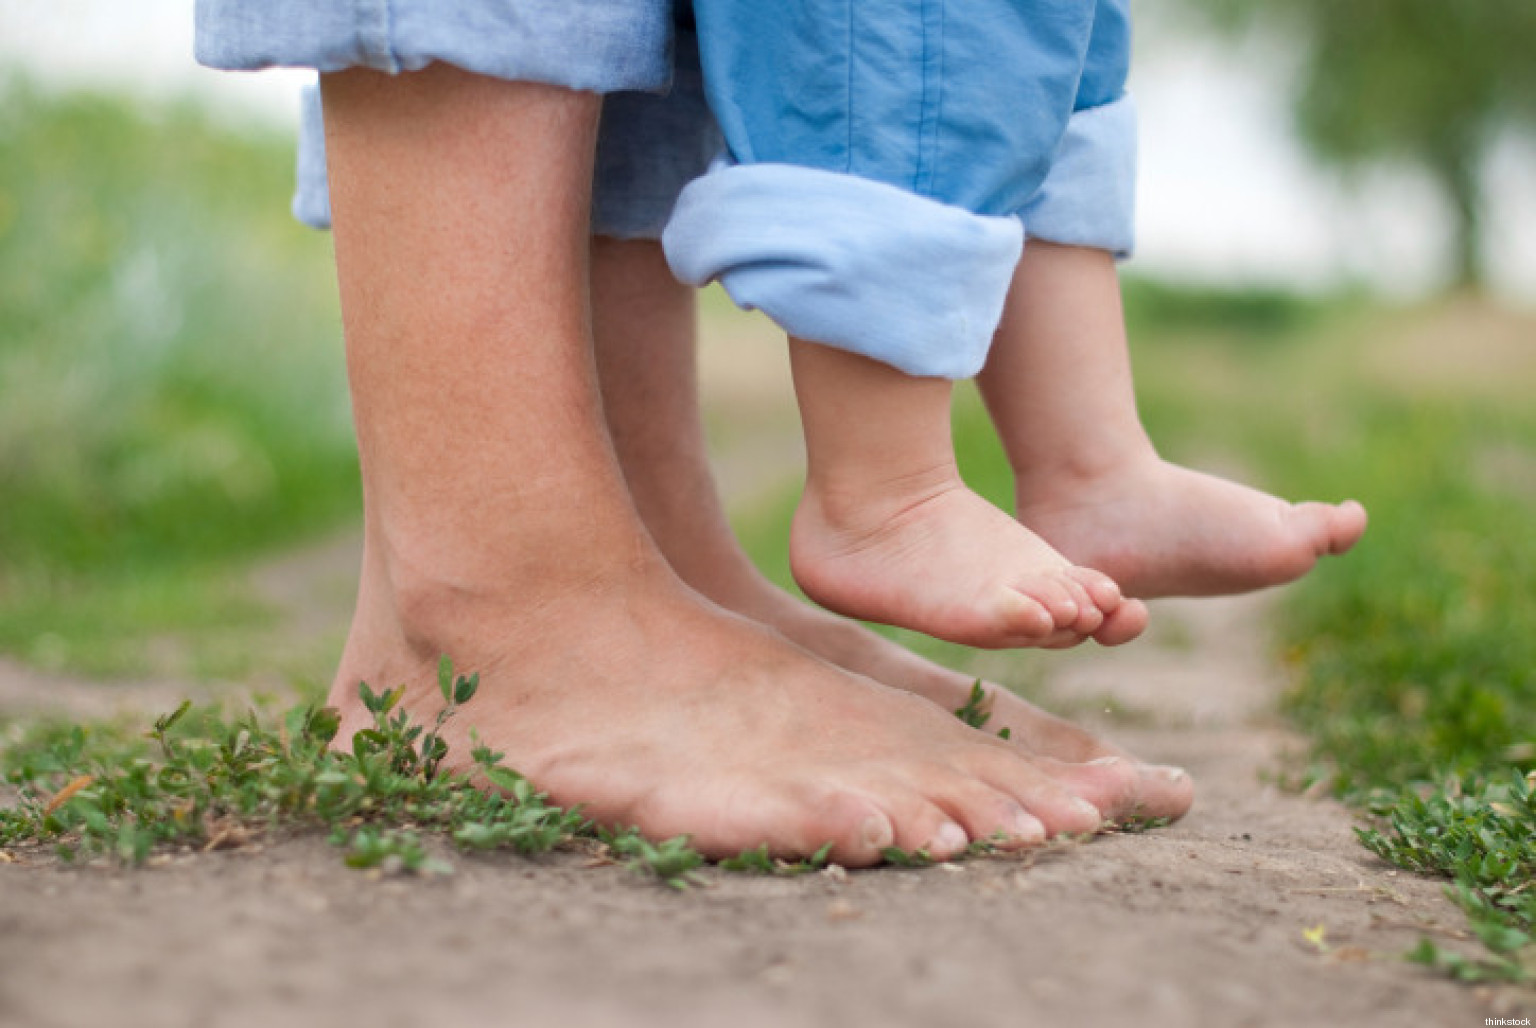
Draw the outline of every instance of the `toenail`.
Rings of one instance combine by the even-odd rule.
[[[1178,784],[1186,780],[1189,775],[1182,769],[1177,767],[1162,765],[1141,765],[1138,770],[1143,778],[1160,780],[1167,783]]]
[[[894,840],[893,831],[889,820],[883,816],[877,815],[868,818],[861,827],[861,837],[864,844],[875,849],[883,849],[891,845]]]
[[[964,849],[969,844],[969,838],[964,829],[954,822],[947,822],[938,830],[930,844],[930,848],[935,855],[951,855]]]
[[[1087,766],[1110,766],[1119,764],[1123,762],[1123,758],[1113,755],[1097,758],[1087,762]]]
[[[1071,805],[1072,809],[1086,818],[1091,817],[1095,822],[1102,821],[1102,816],[1098,808],[1084,799],[1074,797],[1071,801]]]
[[[1020,841],[1028,843],[1036,843],[1044,840],[1046,833],[1044,826],[1039,820],[1020,809],[1011,819],[1011,834]]]

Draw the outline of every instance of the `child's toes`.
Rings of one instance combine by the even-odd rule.
[[[1075,566],[1068,571],[1068,576],[1085,590],[1094,606],[1107,616],[1119,607],[1125,599],[1117,583],[1107,575],[1091,568]]]
[[[1123,644],[1139,636],[1146,628],[1149,618],[1147,607],[1141,600],[1132,598],[1127,600],[1107,615],[1103,624],[1092,636],[1100,645],[1111,646]]]
[[[1015,582],[1013,588],[1018,592],[1034,599],[1047,611],[1052,621],[1052,629],[1071,628],[1082,614],[1085,606],[1092,606],[1085,592],[1071,588],[1074,584],[1067,576],[1055,573],[1047,572],[1030,574]]]
[[[1058,622],[1058,628],[1065,628],[1085,638],[1091,635],[1102,625],[1105,615],[1087,588],[1072,576],[1064,573],[1059,579],[1077,607],[1078,613],[1076,618],[1065,624]]]
[[[1033,646],[1040,640],[1052,634],[1056,627],[1055,616],[1037,597],[1004,587],[997,590],[992,599],[991,610],[993,617],[992,632],[995,639],[975,644],[987,646]]]

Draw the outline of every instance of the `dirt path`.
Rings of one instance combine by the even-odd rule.
[[[1145,755],[1182,762],[1201,784],[1200,805],[1180,826],[1141,835],[1113,836],[1036,857],[793,880],[764,880],[709,873],[709,886],[680,896],[617,868],[586,868],[583,857],[456,859],[459,873],[441,880],[375,879],[344,868],[335,852],[316,839],[171,861],[136,872],[38,862],[0,867],[0,1026],[233,1026],[305,1023],[585,1025],[950,1024],[1327,1025],[1476,1024],[1506,1004],[1393,959],[1424,933],[1456,939],[1461,919],[1434,883],[1386,869],[1353,842],[1350,814],[1333,803],[1289,795],[1262,784],[1260,774],[1290,739],[1263,714],[1267,676],[1254,643],[1262,602],[1161,608],[1162,633],[1141,649],[1066,659],[1048,684],[1134,708],[1142,727],[1107,729]],[[1322,948],[1302,934],[1322,925]]]
[[[1099,726],[1145,756],[1186,765],[1201,786],[1197,810],[1176,827],[1018,858],[779,881],[707,873],[708,886],[679,895],[616,867],[586,867],[583,856],[455,858],[458,873],[442,879],[379,879],[343,868],[337,853],[315,838],[164,862],[138,871],[62,866],[44,858],[0,866],[0,1028],[357,1025],[755,1026],[760,1025],[1138,1025],[1149,1026],[1472,1025],[1517,1011],[1510,997],[1456,985],[1395,958],[1425,933],[1454,944],[1464,921],[1435,882],[1388,870],[1353,842],[1351,814],[1334,803],[1278,792],[1260,777],[1292,740],[1272,717],[1277,671],[1265,662],[1266,599],[1161,605],[1153,638],[1118,652],[1084,650],[1047,663],[1046,694],[1089,721],[1109,707],[1121,713]],[[54,680],[0,662],[0,714],[59,709],[96,716],[121,702],[162,710],[178,697],[177,683],[103,684]],[[335,569],[349,542],[289,561],[268,587],[307,602],[296,568]],[[759,440],[750,451],[778,469],[794,446]]]

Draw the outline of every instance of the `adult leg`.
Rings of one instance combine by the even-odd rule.
[[[331,696],[352,732],[369,722],[354,692],[358,680],[406,685],[406,705],[421,719],[438,709],[431,672],[440,653],[484,677],[476,706],[451,724],[450,741],[460,754],[470,727],[561,804],[581,803],[600,822],[635,824],[653,836],[687,833],[714,855],[764,843],[784,854],[805,854],[831,840],[838,860],[868,864],[890,843],[948,853],[999,830],[1018,842],[1096,825],[1097,812],[1015,756],[1006,745],[964,728],[942,711],[816,661],[777,637],[700,600],[668,569],[636,517],[602,426],[585,317],[587,198],[598,99],[554,87],[497,80],[436,64],[398,77],[355,69],[323,77],[333,222],[365,499],[365,553],[358,607]]]
[[[595,344],[606,419],[631,493],[646,526],[671,565],[687,583],[721,605],[771,627],[809,651],[841,667],[929,700],[951,712],[965,703],[974,679],[933,663],[851,621],[810,606],[774,586],[759,573],[731,531],[709,468],[696,391],[694,291],[672,278],[657,243],[594,238],[592,280]],[[1006,727],[1035,765],[1113,818],[1134,816],[1177,817],[1186,812],[1193,796],[1188,776],[1176,769],[1144,765],[1081,729],[1032,706],[1006,689],[987,683],[993,730]],[[1122,761],[1081,766],[1117,756]]]

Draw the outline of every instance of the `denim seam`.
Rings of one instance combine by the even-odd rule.
[[[402,70],[392,42],[392,20],[389,0],[356,0],[354,7],[356,30],[366,66],[396,74]]]
[[[938,68],[933,107],[932,126],[930,137],[930,170],[927,188],[930,195],[937,196],[937,169],[943,165],[940,156],[945,75],[946,71],[945,62],[946,48],[945,44],[947,3],[943,0],[938,0]]]
[[[923,181],[926,165],[930,104],[930,90],[932,86],[932,75],[930,69],[930,56],[931,50],[927,12],[928,0],[918,0],[918,24],[922,41],[920,62],[921,76],[916,146],[912,174],[911,191],[919,195],[926,195]]]
[[[1130,94],[1128,90],[1122,90],[1119,94],[1111,98],[1100,103],[1084,107],[1074,109],[1073,115],[1079,115],[1087,112],[1096,111],[1122,102],[1128,98]]]
[[[856,0],[847,0],[847,44],[845,49],[847,64],[846,109],[845,113],[847,138],[845,149],[845,163],[842,170],[846,173],[853,173],[854,141],[854,69],[856,64],[854,45],[855,37],[854,12]]]

